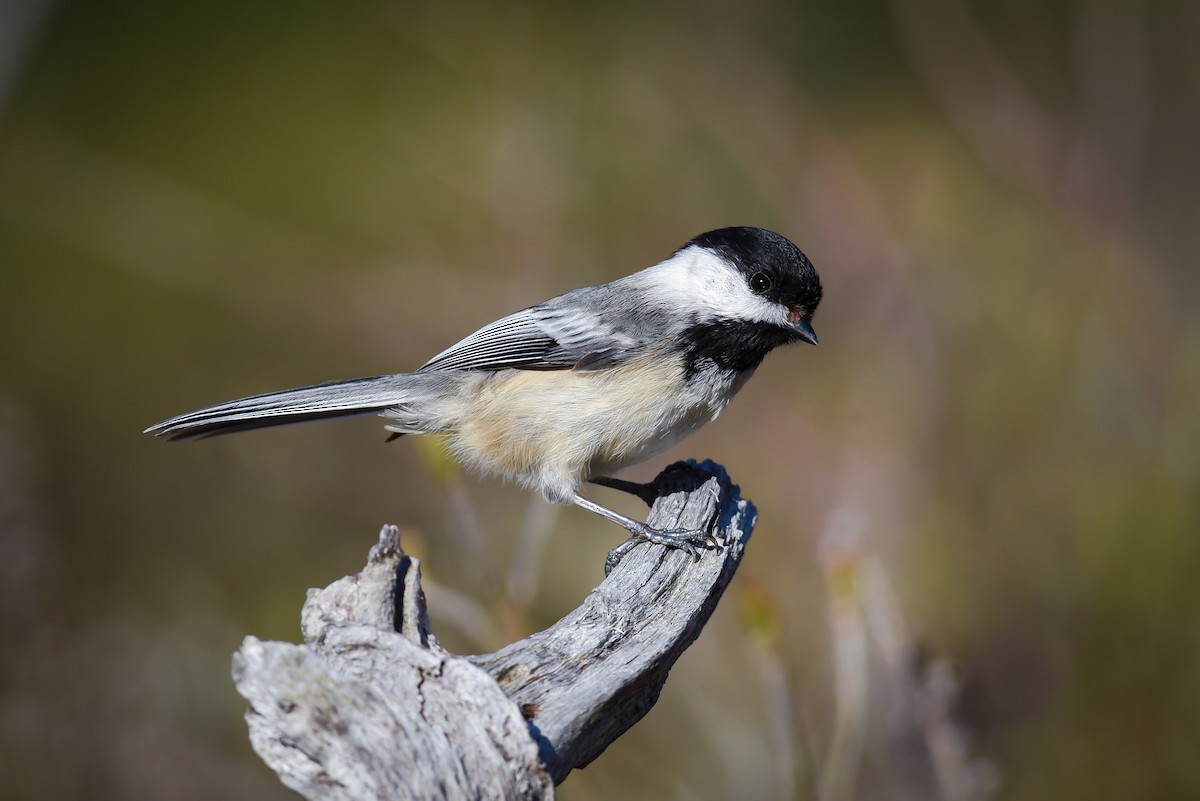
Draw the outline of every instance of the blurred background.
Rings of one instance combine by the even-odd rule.
[[[460,474],[418,437],[389,444],[371,417],[172,446],[139,433],[163,417],[233,397],[319,381],[410,369],[481,324],[581,284],[605,282],[664,258],[696,233],[733,223],[770,227],[797,241],[820,269],[827,295],[815,322],[823,345],[776,351],[720,420],[630,477],[649,478],[673,458],[709,457],[723,463],[761,513],[746,561],[709,627],[675,668],[659,703],[639,725],[559,789],[563,798],[1169,799],[1200,796],[1200,333],[1196,317],[1200,242],[1200,5],[1191,2],[878,0],[723,3],[163,3],[20,0],[0,4],[0,765],[7,799],[283,799],[292,797],[250,750],[228,660],[245,635],[296,641],[304,591],[358,570],[382,523],[400,524],[407,549],[423,558],[436,633],[457,652],[489,651],[552,623],[591,590],[620,531],[579,509],[553,509],[518,489]],[[632,515],[638,503],[597,487],[592,496]]]

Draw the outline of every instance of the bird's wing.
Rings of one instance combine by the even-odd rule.
[[[585,302],[589,295],[578,290],[553,300],[512,314],[482,328],[428,361],[420,370],[468,370],[493,371],[508,368],[535,370],[595,370],[618,365],[641,353],[660,334],[650,314],[644,310],[618,316],[606,311],[605,305]]]

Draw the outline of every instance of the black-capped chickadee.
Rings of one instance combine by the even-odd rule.
[[[694,556],[706,540],[700,532],[658,530],[593,502],[578,494],[584,481],[634,491],[639,485],[609,477],[615,472],[660,452],[718,416],[771,350],[792,341],[819,342],[810,322],[823,294],[820,280],[810,260],[786,237],[755,227],[729,227],[699,235],[661,263],[610,283],[576,289],[487,325],[436,356],[415,372],[347,380],[254,396],[187,413],[154,425],[146,431],[175,441],[300,422],[369,413],[381,415],[394,435],[426,433],[443,434],[452,454],[465,465],[539,490],[549,502],[579,505],[623,526],[631,535],[627,547],[641,540],[681,548]]]

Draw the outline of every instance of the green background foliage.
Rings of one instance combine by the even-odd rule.
[[[358,569],[382,522],[401,524],[407,548],[423,558],[437,633],[458,651],[490,650],[558,619],[600,579],[603,555],[621,533],[580,510],[554,510],[514,488],[460,474],[411,437],[386,446],[377,420],[362,419],[169,446],[138,433],[163,417],[227,398],[318,381],[410,369],[482,323],[575,286],[609,280],[659,260],[696,233],[726,224],[761,224],[794,238],[821,270],[827,296],[815,322],[823,344],[774,353],[721,419],[632,477],[648,478],[673,458],[710,457],[725,464],[761,516],[735,587],[644,721],[561,789],[564,798],[860,797],[901,798],[917,762],[895,744],[916,694],[891,679],[938,664],[952,670],[952,719],[912,736],[961,735],[981,781],[1006,799],[1166,799],[1200,795],[1200,338],[1196,310],[1200,183],[1200,5],[1184,2],[965,3],[931,0],[700,3],[84,3],[67,0],[3,8],[0,16],[0,260],[0,765],[7,798],[289,798],[249,749],[227,662],[244,635],[294,640],[304,591]],[[637,504],[597,488],[592,497],[639,515]]]

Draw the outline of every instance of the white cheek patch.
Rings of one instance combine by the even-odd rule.
[[[706,317],[748,320],[787,325],[787,309],[752,292],[741,273],[722,257],[706,249],[693,245],[681,251],[665,261],[641,272],[647,282],[645,290],[649,297],[675,308],[688,308]]]

